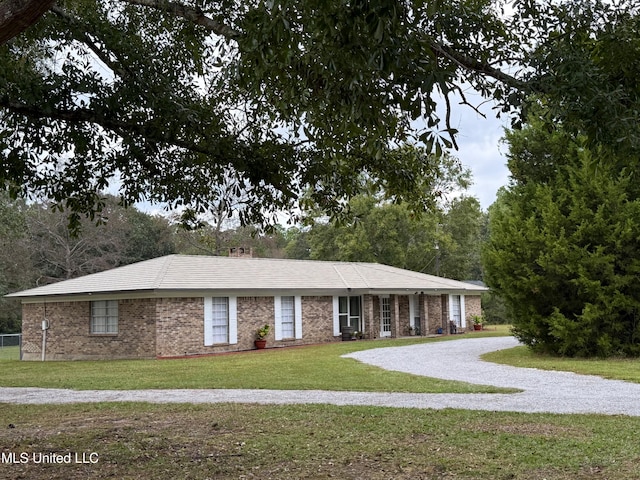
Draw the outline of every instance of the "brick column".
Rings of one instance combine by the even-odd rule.
[[[420,331],[422,336],[429,335],[429,316],[428,307],[427,296],[423,294],[419,294],[419,300],[418,300],[420,311]]]
[[[399,337],[401,333],[400,328],[400,324],[399,299],[399,295],[390,295],[391,319],[391,337],[395,338]]]
[[[374,325],[374,310],[373,299],[372,295],[363,295],[363,309],[362,318],[364,326],[365,338],[369,339],[373,339],[375,334]]]

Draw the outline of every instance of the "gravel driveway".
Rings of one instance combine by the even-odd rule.
[[[640,417],[640,385],[563,372],[553,372],[504,366],[479,361],[478,356],[484,353],[516,346],[518,341],[511,337],[472,338],[402,347],[381,348],[352,353],[348,357],[387,369],[428,376],[480,384],[521,389],[523,393],[507,394],[424,394],[311,391],[241,390],[148,390],[126,391],[84,391],[32,388],[0,388],[0,402],[31,404],[45,404],[114,401],[136,401],[158,403],[208,403],[245,402],[265,404],[310,404],[367,405],[414,408],[457,408],[475,410],[533,412],[622,414]]]

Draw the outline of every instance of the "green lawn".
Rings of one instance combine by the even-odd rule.
[[[46,406],[0,405],[0,441],[3,453],[27,454],[55,452],[60,455],[75,454],[96,460],[96,464],[0,464],[0,478],[41,478],[67,480],[88,479],[252,479],[446,479],[584,480],[588,479],[627,480],[640,478],[640,419],[619,416],[523,414],[450,410],[441,411],[376,407],[218,405],[156,405],[137,403]]]
[[[20,360],[20,346],[11,346],[9,347],[4,347],[0,348],[0,361],[5,360]]]
[[[537,368],[547,370],[569,371],[582,374],[595,375],[605,378],[622,380],[640,383],[640,360],[615,358],[611,359],[581,359],[558,357],[533,353],[527,347],[521,346],[516,348],[498,351],[483,355],[483,359],[492,362],[522,367]]]
[[[344,353],[371,348],[406,345],[422,342],[446,341],[460,336],[426,339],[418,337],[403,339],[345,342],[302,347],[271,349],[187,359],[159,360],[47,362],[0,361],[0,386],[34,386],[56,388],[90,389],[210,388],[309,389],[397,392],[444,393],[510,392],[515,391],[435,379],[384,370],[341,357]],[[464,338],[508,334],[508,330],[504,328],[484,332],[467,334]]]
[[[640,478],[640,418],[620,416],[529,414],[451,410],[431,410],[319,405],[268,406],[235,404],[197,405],[159,405],[143,403],[104,403],[65,405],[0,405],[0,441],[3,455],[14,454],[28,462],[0,465],[0,479],[42,478],[66,480],[95,479],[300,479],[446,479],[585,480],[589,479],[628,480]],[[466,385],[395,374],[340,358],[341,354],[358,349],[414,343],[425,339],[405,339],[373,342],[348,342],[310,347],[272,350],[185,360],[96,362],[21,362],[8,360],[0,361],[0,386],[11,383],[82,388],[216,387],[321,388],[397,391],[469,391]],[[529,365],[533,361],[559,366],[556,359],[535,358],[524,348],[502,351],[502,359],[514,364]],[[52,453],[71,456],[72,464],[35,464],[33,455]],[[625,360],[608,362],[614,377],[633,370]],[[453,338],[505,334],[505,329]],[[75,463],[76,455],[98,463]]]

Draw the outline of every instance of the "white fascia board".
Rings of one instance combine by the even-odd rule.
[[[244,289],[222,290],[197,290],[193,289],[177,290],[139,290],[100,292],[38,296],[16,296],[10,298],[20,298],[22,304],[47,303],[74,301],[109,300],[122,299],[173,298],[231,297],[260,297],[293,296],[305,297],[310,296],[344,296],[373,295],[411,295],[415,294],[438,295],[479,295],[490,290],[486,288],[468,289],[353,289],[338,288],[340,289],[304,290],[306,289],[284,290]]]

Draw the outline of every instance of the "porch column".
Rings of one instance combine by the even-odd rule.
[[[444,334],[448,334],[448,325],[446,329],[443,320],[442,297],[433,295],[426,295],[426,300],[427,308],[424,310],[427,312],[426,317],[428,320],[428,333],[433,334],[437,333],[438,328],[442,328]]]
[[[426,336],[430,333],[429,328],[429,315],[428,308],[427,295],[423,294],[419,294],[420,314],[420,331],[422,336]]]
[[[363,295],[363,322],[364,328],[365,338],[370,339],[375,338],[374,310],[373,299],[373,295]]]
[[[399,301],[399,295],[390,295],[391,309],[391,337],[396,338],[400,336],[400,325],[399,318],[400,320]]]
[[[441,315],[443,332],[447,335],[451,334],[450,333],[450,328],[449,324],[450,320],[449,309],[449,295],[445,294],[441,294]]]

